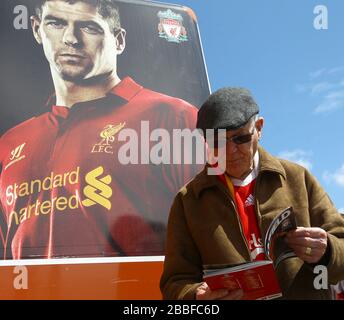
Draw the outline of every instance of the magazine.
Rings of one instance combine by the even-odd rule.
[[[276,277],[272,261],[268,260],[260,261],[242,264],[234,267],[214,270],[204,270],[204,281],[206,281],[211,290],[225,288],[231,291],[238,289],[242,289],[244,293],[242,300],[266,300],[278,298],[282,296],[279,284]]]
[[[205,266],[203,278],[211,289],[214,290],[222,288],[226,288],[230,290],[242,289],[244,293],[243,300],[247,300],[274,299],[282,296],[281,290],[276,275],[275,270],[280,262],[289,257],[296,256],[292,249],[291,250],[283,239],[287,232],[297,228],[294,212],[291,206],[276,216],[271,223],[266,234],[264,243],[267,260],[240,264],[233,266],[221,266],[214,269],[214,266]]]
[[[291,230],[296,229],[297,225],[293,209],[294,208],[290,207],[281,212],[281,213],[274,218],[269,227],[266,234],[264,244],[267,257],[274,263],[274,266],[276,269],[279,263],[287,258],[291,257],[296,256],[294,252],[287,244],[284,239],[287,232]]]

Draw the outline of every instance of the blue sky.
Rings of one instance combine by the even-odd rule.
[[[213,91],[225,86],[244,86],[251,90],[260,106],[262,115],[266,121],[261,145],[273,154],[299,163],[309,168],[329,194],[336,206],[344,212],[344,150],[343,146],[344,130],[343,126],[344,116],[344,43],[343,39],[344,21],[344,1],[338,0],[302,0],[174,0],[165,2],[185,5],[193,9],[197,15],[211,87]],[[313,23],[317,15],[313,12],[316,5],[325,5],[328,11],[328,30],[316,30]]]

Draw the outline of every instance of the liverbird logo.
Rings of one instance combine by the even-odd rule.
[[[115,140],[115,135],[125,127],[126,123],[125,122],[117,125],[108,125],[102,130],[100,134],[101,140],[100,142],[95,144],[92,149],[91,153],[104,153],[113,154],[113,149],[112,145]]]
[[[188,41],[187,32],[183,24],[183,17],[179,14],[174,13],[172,10],[168,9],[167,11],[158,11],[158,17],[160,18],[160,22],[158,26],[159,37],[165,39],[169,42],[173,42],[178,43]]]

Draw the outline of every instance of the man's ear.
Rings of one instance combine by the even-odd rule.
[[[36,40],[39,44],[42,44],[42,41],[40,33],[40,28],[41,20],[36,16],[31,16],[30,18],[33,34]]]
[[[256,122],[256,127],[258,134],[258,138],[261,138],[262,134],[262,130],[264,126],[264,119],[263,117],[259,117],[259,118]]]
[[[120,30],[116,31],[115,36],[116,40],[116,44],[117,54],[121,54],[124,50],[126,45],[126,30],[122,28]]]

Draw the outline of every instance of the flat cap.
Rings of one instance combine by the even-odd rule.
[[[259,108],[249,90],[242,88],[225,87],[211,94],[201,107],[198,113],[197,127],[203,130],[210,129],[223,129],[232,130],[237,129],[243,126],[255,115],[259,113]]]

